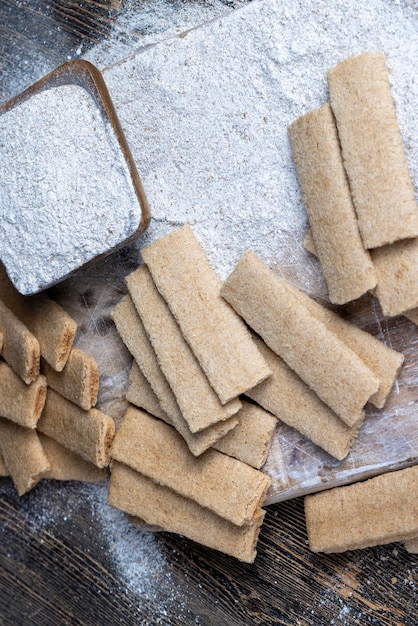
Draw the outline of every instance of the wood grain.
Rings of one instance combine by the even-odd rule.
[[[92,524],[91,501],[81,498],[75,485],[41,484],[36,491],[20,501],[6,480],[1,483],[0,520],[2,539],[0,546],[0,593],[1,623],[5,625],[30,623],[35,626],[74,624],[180,624],[277,625],[321,625],[326,623],[395,625],[412,626],[416,623],[417,559],[398,544],[336,556],[320,557],[309,552],[306,542],[302,499],[298,499],[270,507],[260,536],[258,557],[254,565],[246,565],[181,538],[164,534],[158,536],[159,545],[169,563],[169,570],[164,576],[181,589],[181,601],[173,605],[163,592],[153,599],[131,590],[112,564],[105,534]],[[41,523],[33,513],[45,497],[54,500],[63,489],[73,511],[65,520],[48,520],[47,511]],[[167,582],[160,580],[162,590]]]

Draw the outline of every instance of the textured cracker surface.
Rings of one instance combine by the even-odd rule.
[[[305,509],[309,543],[312,550],[323,552],[338,552],[393,542],[415,537],[418,533],[418,500],[417,495],[418,465],[413,467],[381,475],[364,482],[305,497]]]
[[[50,468],[49,461],[41,445],[37,432],[33,429],[25,428],[7,420],[0,419],[0,449],[3,455],[5,464],[19,495],[22,495],[34,487],[41,478]]]
[[[246,562],[253,562],[256,555],[255,546],[264,515],[263,513],[250,524],[239,526],[230,523],[192,501],[177,494],[166,487],[159,485],[123,464],[118,462],[113,462],[109,488],[109,503],[132,515],[135,515],[149,524],[156,525],[167,531],[181,534],[202,544],[226,553]]]
[[[0,262],[0,297],[4,302],[25,325],[36,338],[39,343],[42,357],[57,371],[62,370],[69,355],[74,340],[77,327],[75,322],[58,303],[52,300],[44,293],[26,299],[18,293],[8,278],[3,265]]]
[[[39,432],[38,436],[51,468],[43,475],[43,479],[63,480],[64,481],[71,480],[85,482],[97,482],[106,478],[107,474],[106,469],[101,469],[92,463],[84,459],[59,443],[55,440]]]
[[[377,391],[379,383],[372,371],[335,335],[327,329],[325,325],[314,317],[309,312],[288,289],[285,281],[271,271],[254,253],[247,251],[243,256],[232,273],[223,285],[221,293],[245,320],[286,363],[293,370],[315,391],[321,400],[326,404],[344,421],[350,426],[360,423],[364,417],[363,409],[370,396]]]
[[[126,280],[130,294],[149,338],[154,349],[161,369],[175,396],[179,408],[191,431],[198,432],[217,422],[222,421],[236,413],[241,408],[241,403],[236,399],[224,405],[220,403],[219,399],[189,346],[182,335],[178,325],[164,300],[158,291],[146,266],[142,265],[133,273],[128,276]]]
[[[272,370],[271,377],[245,394],[272,413],[280,420],[301,433],[332,456],[339,460],[347,456],[348,452],[358,433],[358,426],[349,427],[327,406],[316,395],[287,365],[282,359],[278,356],[260,339],[256,339],[256,343]]]
[[[250,522],[262,504],[270,481],[266,475],[239,461],[214,450],[210,450],[198,458],[191,454],[182,438],[172,427],[140,410],[131,408],[126,414],[115,437],[112,449],[112,458],[124,463],[159,484],[163,485],[211,510],[220,516],[238,525]]]
[[[25,384],[13,371],[8,364],[4,362],[0,362],[0,416],[4,417],[29,428],[35,428],[42,411],[45,401],[47,385],[45,377],[41,375],[30,385]]]
[[[269,374],[269,370],[258,353],[243,322],[220,296],[220,281],[211,267],[206,256],[190,226],[186,226],[161,239],[142,250],[142,256],[149,268],[157,287],[169,306],[180,327],[182,332],[223,404],[264,380]]]
[[[77,348],[73,348],[62,371],[58,372],[46,363],[43,364],[43,372],[47,379],[48,385],[63,396],[86,411],[96,404],[99,385],[99,373],[96,361],[89,355]]]
[[[112,418],[93,408],[88,411],[84,411],[53,390],[49,388],[44,410],[38,424],[38,429],[46,435],[56,440],[62,445],[100,468],[106,467],[109,462],[110,449],[115,429],[114,422]]]
[[[364,53],[345,60],[327,73],[331,104],[336,120],[345,168],[349,179],[353,200],[359,220],[359,226],[365,248],[375,248],[401,239],[418,236],[418,209],[409,172],[388,78],[384,55],[380,53]]]
[[[418,307],[418,282],[416,278],[418,270],[418,238],[402,241],[372,251],[372,257],[376,270],[378,279],[376,294],[384,314],[390,316],[394,316]]]
[[[289,134],[292,150],[316,249],[327,285],[330,301],[335,304],[343,304],[359,297],[376,285],[376,275],[369,252],[364,249],[345,171],[343,165],[337,131],[330,106],[327,104],[319,109],[310,112],[299,118],[289,126]]]
[[[186,441],[191,452],[196,456],[200,455],[237,424],[236,417],[231,417],[226,421],[215,424],[198,433],[192,433],[181,413],[174,395],[161,370],[154,350],[150,342],[130,296],[126,295],[120,302],[114,310],[112,315],[119,333],[122,339],[149,382],[171,424],[176,428]]]
[[[39,342],[26,327],[0,299],[0,327],[2,331],[3,339],[3,345],[1,351],[3,357],[17,374],[21,377],[24,382],[28,384],[34,381],[40,373],[40,351]]]

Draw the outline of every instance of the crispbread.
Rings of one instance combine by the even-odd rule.
[[[238,423],[235,427],[215,443],[212,447],[259,470],[265,462],[269,451],[277,422],[277,418],[257,405],[241,400],[242,407],[236,415]],[[153,416],[163,419],[167,423],[171,422],[162,409],[155,394],[147,380],[136,363],[134,361],[130,374],[130,383],[126,396],[127,400],[138,407],[143,409]]]
[[[70,353],[67,361],[62,371],[58,372],[45,362],[43,364],[42,371],[46,378],[50,387],[83,409],[88,410],[96,404],[99,386],[99,376],[98,367],[94,358],[77,348],[73,348]]]
[[[238,421],[235,415],[225,421],[217,423],[198,433],[191,433],[189,428],[180,411],[172,391],[160,369],[157,358],[130,296],[126,294],[112,312],[112,317],[123,341],[142,370],[149,382],[160,403],[163,410],[171,424],[175,427],[185,440],[191,452],[197,456],[201,454],[210,447],[219,439],[237,425]]]
[[[136,406],[145,410],[152,415],[170,423],[170,420],[161,407],[157,397],[154,392],[150,384],[135,360],[134,360],[132,364],[129,376],[129,386],[126,393],[126,398],[128,401]]]
[[[164,300],[158,291],[146,266],[142,265],[129,275],[126,280],[130,294],[146,332],[156,354],[160,368],[171,388],[183,417],[192,433],[198,432],[213,424],[224,420],[236,413],[242,407],[240,402],[237,398],[223,405],[210,384],[198,361],[182,335],[178,325]]]
[[[37,432],[33,429],[26,428],[4,419],[0,419],[0,450],[3,456],[5,464],[16,488],[18,495],[22,495],[32,489],[49,469],[50,465],[39,440]]]
[[[115,430],[114,422],[112,418],[93,408],[88,411],[83,410],[53,390],[48,388],[47,398],[43,412],[37,426],[39,430],[73,452],[100,468],[106,467],[109,462],[110,450]]]
[[[39,432],[40,442],[49,462],[50,468],[42,477],[44,479],[52,479],[66,481],[97,482],[106,478],[107,474],[106,469],[100,469],[95,465],[69,450],[53,439]]]
[[[155,283],[171,310],[183,334],[193,351],[210,382],[224,405],[269,376],[269,370],[256,349],[244,324],[230,307],[220,296],[221,282],[211,267],[205,254],[190,226],[186,225],[142,249],[142,257],[149,268]]]
[[[375,292],[385,316],[394,316],[418,307],[418,282],[416,278],[418,271],[418,238],[395,243],[372,251],[372,258],[376,269],[378,280]]]
[[[376,275],[369,252],[365,250],[359,231],[357,218],[351,198],[350,190],[342,159],[335,121],[329,103],[300,117],[288,127],[289,136],[299,181],[312,230],[316,250],[327,285],[330,301],[335,304],[343,304],[359,297],[376,285]]]
[[[392,388],[404,360],[404,356],[354,324],[343,318],[333,311],[321,305],[303,292],[288,284],[289,288],[292,292],[309,311],[315,317],[326,325],[328,329],[337,336],[366,364],[379,380],[379,387],[377,392],[370,397],[369,401],[378,408],[382,408]]]
[[[316,552],[339,552],[410,539],[418,536],[418,501],[417,494],[418,466],[412,467],[377,476],[364,482],[337,488],[305,497],[305,514],[310,548]]]
[[[197,458],[192,455],[183,439],[173,428],[143,411],[131,407],[127,411],[115,436],[112,447],[112,458],[125,464],[159,484],[167,487],[184,497],[188,498],[209,509],[221,517],[237,525],[248,523],[258,514],[271,481],[268,476],[244,463],[215,450],[209,450],[203,455]]]
[[[383,53],[365,53],[358,56],[352,56],[340,63],[327,74],[331,106],[336,120],[345,168],[348,176],[353,202],[358,216],[361,235],[366,248],[376,248],[406,238],[416,237],[418,233],[418,210],[409,173],[400,130],[398,125]]]
[[[59,304],[51,299],[44,293],[25,298],[17,292],[7,275],[4,267],[0,262],[0,297],[3,301],[24,324],[39,342],[42,357],[57,371],[62,370],[69,355],[75,336],[77,326],[75,321],[69,316]]]
[[[1,349],[2,356],[15,372],[25,383],[29,384],[35,380],[39,375],[40,371],[40,351],[39,342],[26,327],[0,299],[0,326],[3,337],[3,345]]]
[[[282,359],[278,356],[260,339],[255,337],[255,341],[272,371],[271,377],[256,387],[247,392],[248,396],[282,421],[300,432],[335,458],[341,460],[346,457],[358,433],[359,426],[350,427],[343,423],[294,372],[290,369]]]
[[[242,400],[242,407],[237,415],[239,422],[236,427],[212,446],[217,450],[242,461],[257,469],[261,469],[267,458],[277,424],[277,418],[269,412],[254,404]]]
[[[110,505],[120,509],[131,515],[137,516],[149,524],[158,526],[167,531],[183,535],[203,545],[220,551],[237,558],[245,562],[252,563],[256,555],[255,547],[264,515],[264,511],[249,524],[238,526],[234,525],[194,502],[177,494],[171,490],[156,483],[121,463],[113,460],[109,488],[108,500]]]
[[[223,296],[245,320],[264,340],[304,381],[348,426],[359,425],[364,418],[364,406],[372,395],[378,390],[379,382],[377,378],[358,356],[320,321],[310,314],[308,310],[288,288],[288,283],[275,274],[251,251],[246,251],[224,284],[221,291]]]
[[[41,375],[33,382],[28,385],[16,374],[8,364],[4,362],[0,362],[0,416],[8,419],[22,426],[35,429],[45,403],[47,384],[45,377]]]

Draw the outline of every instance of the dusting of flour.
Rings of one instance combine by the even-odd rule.
[[[89,93],[79,85],[66,85],[42,91],[0,116],[0,177],[2,181],[0,195],[0,256],[12,281],[20,292],[26,295],[39,291],[55,283],[90,260],[114,247],[136,232],[141,218],[141,210],[127,165],[110,123],[103,118],[100,110]]]
[[[151,208],[153,220],[144,242],[149,243],[176,226],[189,222],[193,225],[216,271],[224,280],[245,249],[250,247],[269,265],[279,269],[285,277],[319,295],[325,295],[325,288],[318,265],[309,258],[302,245],[303,235],[307,228],[306,216],[291,156],[287,132],[287,125],[300,115],[323,104],[327,99],[326,71],[346,57],[367,50],[382,50],[386,55],[401,127],[416,190],[418,186],[418,142],[417,123],[418,82],[414,79],[418,58],[418,19],[413,9],[399,3],[377,0],[366,4],[358,0],[330,2],[324,1],[285,3],[278,0],[253,2],[221,18],[190,31],[183,37],[172,38],[132,56],[104,73],[140,173]]]
[[[278,0],[254,1],[244,7],[190,31],[182,37],[171,37],[120,60],[118,47],[105,57],[119,60],[104,75],[133,154],[151,207],[151,227],[138,243],[139,248],[185,223],[191,223],[214,268],[222,279],[227,276],[245,249],[250,247],[269,265],[296,284],[317,295],[326,297],[326,289],[317,263],[303,250],[302,241],[307,228],[306,216],[291,156],[287,133],[287,125],[300,115],[323,104],[327,99],[326,71],[348,56],[366,51],[381,50],[386,54],[391,84],[414,186],[418,192],[418,82],[415,75],[418,62],[418,12],[413,2],[345,0],[284,3]],[[142,548],[119,537],[112,546],[116,559],[122,564],[127,580],[133,577],[132,563],[125,561],[124,554]],[[105,509],[99,513],[110,527],[114,523]]]

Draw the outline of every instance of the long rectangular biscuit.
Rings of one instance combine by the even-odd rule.
[[[327,406],[316,395],[287,365],[282,359],[278,356],[259,338],[254,339],[272,371],[271,377],[253,389],[248,391],[246,395],[259,404],[289,426],[294,428],[338,460],[345,459],[358,433],[359,426],[349,427]]]
[[[236,413],[241,407],[240,401],[235,399],[223,405],[209,382],[198,361],[182,335],[178,325],[164,300],[158,291],[146,266],[142,265],[127,277],[126,281],[132,299],[156,354],[161,369],[173,392],[183,417],[186,421],[192,433],[198,432],[213,424],[226,419]]]
[[[33,429],[25,428],[9,421],[4,419],[0,419],[0,450],[3,456],[7,469],[20,496],[32,489],[50,468],[49,462],[41,445],[37,432]]]
[[[40,442],[48,460],[50,468],[42,477],[42,479],[50,479],[66,481],[97,482],[103,480],[107,477],[107,473],[106,469],[101,469],[63,446],[55,440],[47,436],[42,433],[38,433]]]
[[[242,407],[236,415],[238,423],[235,427],[215,443],[212,447],[259,470],[265,463],[277,423],[277,418],[267,411],[258,406],[242,400]],[[145,410],[150,414],[163,420],[168,423],[170,422],[160,405],[156,396],[147,380],[136,363],[134,361],[130,374],[130,384],[127,391],[126,399],[136,406]]]
[[[376,269],[378,280],[375,292],[385,316],[394,316],[418,307],[418,282],[416,278],[418,274],[418,238],[402,241],[372,251],[372,258]]]
[[[379,387],[377,392],[370,397],[369,401],[378,408],[382,408],[392,388],[404,360],[404,356],[354,324],[342,318],[335,312],[321,305],[307,295],[290,284],[287,284],[290,290],[309,311],[312,315],[325,324],[329,330],[342,340],[370,369],[379,380]]]
[[[235,415],[225,421],[213,425],[198,433],[192,433],[182,415],[173,393],[160,368],[157,358],[130,296],[126,295],[119,303],[112,312],[112,317],[123,341],[148,380],[170,422],[183,437],[192,453],[197,456],[201,454],[210,447],[219,439],[237,425],[238,421]]]
[[[128,401],[136,406],[145,410],[152,415],[170,423],[170,421],[168,417],[161,407],[157,397],[150,384],[135,360],[134,359],[129,376],[129,385],[126,394],[126,398]]]
[[[48,381],[47,385],[86,411],[96,404],[99,386],[99,373],[97,364],[94,358],[77,348],[73,348],[70,353],[67,361],[62,371],[58,372],[45,362],[43,363],[42,370]]]
[[[331,106],[336,120],[343,158],[358,219],[363,242],[366,248],[376,248],[406,238],[416,237],[418,233],[418,211],[390,88],[384,55],[380,53],[366,53],[357,56],[353,56],[340,63],[327,74]]]
[[[35,429],[45,403],[47,388],[47,383],[45,377],[41,375],[33,382],[28,385],[16,374],[8,364],[4,362],[0,362],[0,416],[8,419],[20,425]]]
[[[43,358],[57,371],[62,371],[68,357],[74,340],[77,327],[76,323],[64,310],[59,304],[51,299],[44,293],[26,298],[17,292],[7,275],[4,267],[0,262],[0,297],[4,302],[25,325],[38,341]]]
[[[164,530],[182,535],[210,548],[220,551],[248,563],[252,563],[256,555],[255,549],[260,529],[264,516],[264,511],[249,524],[237,526],[218,516],[209,510],[163,486],[159,485],[125,465],[113,460],[109,486],[108,501],[111,506],[118,508],[129,514],[140,518],[149,524],[158,526]]]
[[[343,304],[357,298],[376,286],[376,275],[370,255],[365,249],[360,235],[357,218],[351,197],[350,190],[342,159],[335,121],[329,103],[300,117],[290,125],[288,129],[292,152],[317,252],[328,289],[330,301],[335,304]]]
[[[141,250],[142,257],[149,268],[157,288],[168,304],[186,339],[223,405],[269,376],[269,370],[256,349],[244,324],[230,307],[220,296],[221,282],[211,267],[203,250],[190,227],[186,225]]]
[[[3,345],[1,349],[1,354],[6,361],[24,382],[28,384],[32,382],[39,376],[40,370],[40,348],[39,343],[35,337],[4,303],[0,299],[0,327],[3,337]]]
[[[110,457],[110,450],[115,430],[114,422],[112,418],[93,408],[88,411],[83,410],[60,395],[52,389],[48,389],[47,397],[44,409],[37,426],[39,431],[56,440],[62,445],[98,467],[102,468],[108,465]]]
[[[340,552],[405,540],[418,536],[418,500],[417,496],[418,466],[384,474],[360,483],[334,489],[305,497],[305,506],[306,522],[310,548],[315,552]]]
[[[260,470],[266,461],[270,448],[277,423],[277,418],[269,412],[254,404],[242,400],[242,407],[237,415],[239,422],[237,426],[216,443],[213,447],[217,450],[242,461],[255,468]]]
[[[138,409],[129,407],[116,434],[112,447],[112,458],[125,464],[159,484],[167,487],[184,497],[188,498],[209,509],[221,517],[237,525],[248,523],[258,514],[271,481],[268,476],[244,463],[215,450],[209,450],[199,458],[195,458],[189,451],[185,442],[174,428]]]
[[[376,268],[380,274],[380,285],[375,290],[375,295],[379,296],[380,302],[383,312],[394,310],[402,314],[416,324],[418,324],[418,294],[413,277],[416,273],[418,261],[418,251],[417,240],[413,239],[383,247],[371,252],[376,264]],[[317,253],[311,230],[309,230],[304,241],[304,248],[316,257]],[[414,308],[408,310],[403,307],[410,306],[409,302],[415,302]],[[404,310],[399,311],[400,307]]]
[[[370,369],[334,333],[330,332],[324,324],[310,314],[307,308],[301,304],[288,287],[288,283],[275,274],[251,251],[246,251],[224,284],[221,291],[223,296],[245,320],[264,340],[302,379],[347,425],[352,426],[360,423],[364,418],[364,406],[372,395],[378,390],[379,381]]]

